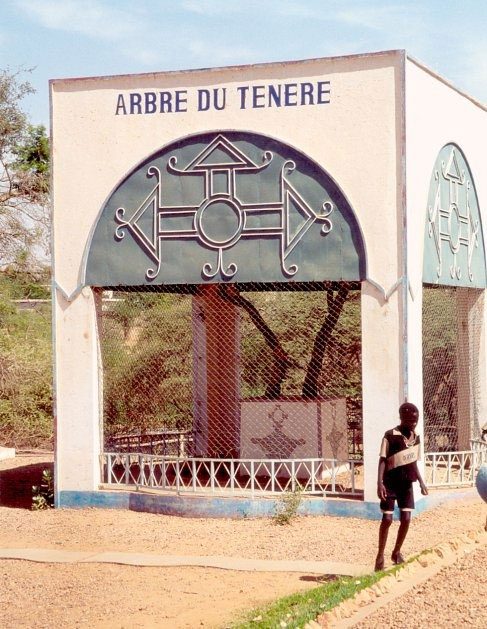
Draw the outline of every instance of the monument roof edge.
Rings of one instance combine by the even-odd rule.
[[[155,71],[151,72],[135,73],[128,73],[108,75],[98,75],[79,77],[68,77],[54,78],[49,80],[49,84],[53,88],[64,83],[83,82],[88,82],[104,80],[121,79],[131,77],[145,78],[165,75],[172,76],[190,74],[217,72],[223,70],[227,70],[234,71],[255,68],[277,67],[287,65],[313,64],[322,61],[328,61],[355,60],[390,56],[393,58],[407,55],[404,49],[392,49],[388,50],[352,54],[348,55],[334,55],[325,57],[321,57],[267,62],[208,67],[204,68],[197,68]]]
[[[406,59],[424,71],[435,79],[443,83],[450,88],[465,98],[471,101],[472,103],[487,112],[487,105],[478,100],[465,91],[457,87],[450,81],[444,77],[433,70],[421,61],[410,55],[406,53]]]

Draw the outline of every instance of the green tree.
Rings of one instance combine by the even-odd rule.
[[[35,310],[19,310],[12,300],[25,295],[30,286],[21,275],[14,276],[6,273],[0,273],[0,444],[5,446],[19,448],[51,447],[53,438],[51,366],[51,348],[50,303],[39,304]]]
[[[49,207],[48,203],[49,181],[49,145],[44,126],[30,126],[26,115],[21,107],[23,98],[34,91],[30,83],[22,80],[22,71],[14,72],[7,70],[0,70],[0,269],[14,265],[25,270],[38,268],[47,260],[49,253]]]

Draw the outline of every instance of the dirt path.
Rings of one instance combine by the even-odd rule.
[[[43,627],[88,625],[98,627],[172,627],[223,626],[242,611],[292,592],[316,586],[315,575],[267,573],[250,573],[198,568],[143,568],[109,565],[55,565],[6,560],[1,562],[0,615],[2,627]],[[179,555],[240,557],[262,559],[292,559],[346,561],[373,565],[378,522],[350,518],[316,517],[297,518],[290,526],[276,526],[268,519],[233,520],[190,519],[114,510],[54,510],[35,512],[24,509],[0,507],[0,547],[63,548],[67,550],[124,551]],[[485,506],[473,493],[471,498],[458,503],[450,503],[415,518],[404,550],[406,554],[413,554],[470,530],[477,530],[485,521]],[[20,467],[44,463],[31,457]],[[2,470],[7,462],[0,463],[0,488],[2,484]],[[391,532],[391,547],[396,527]]]

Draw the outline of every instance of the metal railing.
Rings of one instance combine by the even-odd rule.
[[[471,442],[471,450],[452,452],[435,452],[425,453],[425,483],[430,487],[452,487],[473,486],[477,472],[481,465],[487,463],[487,443],[479,440]]]
[[[357,480],[360,476],[363,461],[327,459],[318,458],[314,459],[218,459],[170,457],[139,453],[106,452],[101,455],[102,483],[108,486],[146,488],[184,493],[212,493],[240,495],[277,494],[284,492],[300,491],[304,495],[359,497],[364,492],[358,486]]]
[[[117,438],[117,447],[101,455],[102,484],[110,486],[144,487],[157,490],[174,491],[178,493],[209,493],[253,495],[260,494],[273,494],[298,490],[306,495],[337,496],[357,498],[363,494],[361,473],[364,461],[351,459],[345,460],[316,458],[300,459],[265,459],[201,458],[185,456],[191,448],[191,433],[178,431],[167,431],[163,433],[148,433],[144,435],[126,435]],[[487,462],[487,443],[481,440],[471,442],[471,450],[452,452],[425,452],[425,482],[429,487],[436,488],[473,486],[479,468]]]
[[[190,454],[193,441],[193,432],[189,430],[185,431],[177,430],[167,430],[163,431],[154,431],[142,433],[127,434],[108,437],[106,447],[112,452],[153,454],[155,455],[185,457]]]

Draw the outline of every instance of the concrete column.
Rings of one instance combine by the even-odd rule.
[[[377,470],[381,440],[384,432],[398,424],[398,407],[402,400],[401,334],[399,305],[400,291],[395,291],[386,303],[380,292],[368,282],[363,282],[362,287],[361,306],[362,328],[362,367],[364,478],[364,501],[377,502]]]
[[[487,424],[487,319],[486,290],[479,291],[477,306],[477,315],[479,319],[478,358],[479,377],[478,398],[477,414],[478,418],[478,428],[474,431],[473,438],[479,438],[482,426]],[[475,346],[473,350],[475,353]]]
[[[457,446],[459,450],[469,450],[471,413],[470,402],[472,396],[471,383],[471,375],[469,372],[470,362],[469,357],[470,353],[469,348],[469,321],[470,301],[467,289],[460,288],[456,290],[457,330],[456,364],[457,394]]]
[[[207,401],[207,365],[205,311],[205,297],[199,294],[192,297],[192,311],[193,377],[193,420],[194,442],[194,456],[198,457],[205,456],[208,448],[208,424]]]
[[[480,419],[479,406],[485,404],[485,343],[481,343],[483,339],[484,317],[484,306],[483,291],[465,288],[460,288],[456,290],[457,298],[457,406],[458,450],[470,450],[470,440],[478,436]]]
[[[101,413],[99,375],[99,356],[94,293],[87,287],[70,303],[57,290],[55,294],[54,315],[54,327],[55,365],[54,369],[55,385],[56,449],[56,500],[59,505],[59,494],[63,491],[91,491],[97,489],[100,481],[100,468],[99,459],[101,439]]]
[[[200,288],[201,301],[205,331],[206,369],[200,372],[206,378],[206,399],[200,407],[206,407],[207,457],[239,456],[240,436],[240,402],[239,379],[239,308],[218,296],[218,285],[209,285]]]
[[[406,395],[407,401],[415,404],[419,410],[419,421],[416,430],[420,437],[421,441],[422,459],[417,463],[420,471],[424,479],[424,454],[425,450],[423,402],[423,339],[422,318],[423,288],[421,275],[411,290],[408,289],[407,297],[408,301],[407,318],[407,336],[408,340],[407,347],[404,348],[407,368],[407,386]],[[417,499],[421,497],[419,483],[414,483],[415,494]]]

